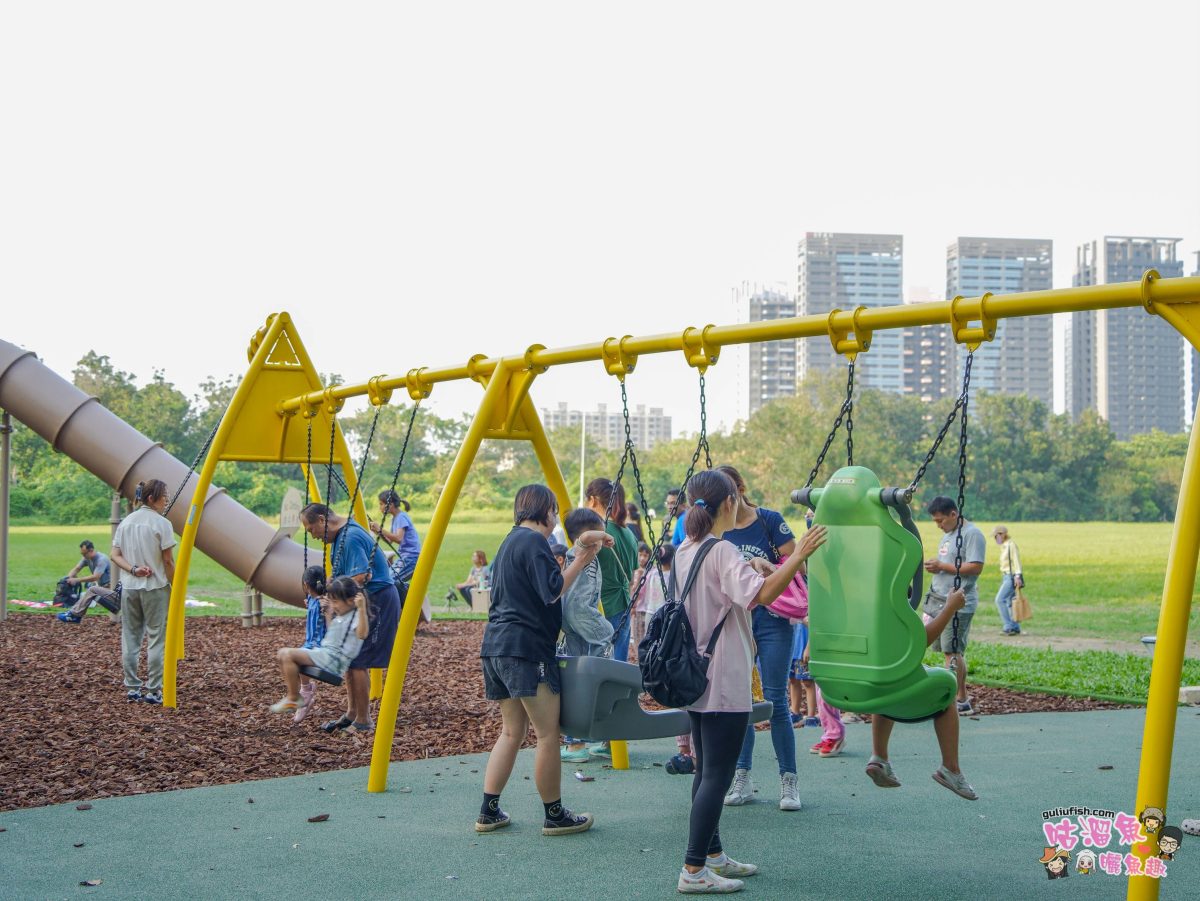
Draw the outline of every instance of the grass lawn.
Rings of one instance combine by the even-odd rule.
[[[1001,621],[992,601],[998,585],[996,546],[989,542],[989,558],[980,581],[980,602],[973,624],[968,659],[972,678],[991,683],[1134,700],[1145,698],[1151,662],[1139,643],[1140,636],[1155,633],[1171,530],[1170,524],[1106,524],[1018,523],[1010,527],[1021,553],[1035,617],[1026,630],[1037,638],[1101,640],[1130,648],[1128,654],[1099,651],[1068,652],[996,644]],[[11,531],[9,597],[49,600],[57,580],[75,564],[78,542],[88,537],[107,553],[109,525],[92,526],[12,526]],[[473,550],[483,549],[490,559],[512,523],[507,513],[463,512],[452,521],[438,559],[428,594],[436,608],[448,588],[467,574]],[[216,607],[188,609],[189,615],[240,615],[242,582],[199,553],[193,559],[188,597],[211,602]],[[939,532],[926,518],[920,524],[928,556],[935,554]],[[299,616],[300,610],[264,598],[267,615]],[[1188,660],[1183,683],[1200,685],[1200,661]],[[1200,635],[1200,605],[1193,605],[1189,634]],[[990,536],[992,523],[978,524]],[[423,534],[427,523],[417,523]]]
[[[110,550],[110,526],[106,523],[93,526],[11,526],[10,531],[9,597],[30,600],[48,600],[53,596],[56,582],[78,562],[78,544],[85,539],[91,539],[99,550],[107,554]],[[463,515],[451,523],[439,555],[428,594],[435,607],[439,607],[448,588],[465,578],[471,566],[471,556],[476,549],[484,550],[490,560],[503,538],[511,528],[511,514],[471,512]],[[217,607],[189,608],[188,615],[240,615],[244,583],[197,550],[193,557],[189,580],[188,597],[213,603]],[[264,598],[264,614],[303,616],[302,610]],[[418,523],[418,529],[423,532],[428,523]],[[29,609],[10,605],[10,611]],[[93,606],[92,615],[103,614]],[[465,609],[460,603],[455,609],[461,611]],[[457,614],[456,618],[473,618]]]

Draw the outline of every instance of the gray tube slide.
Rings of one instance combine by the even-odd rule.
[[[173,493],[188,472],[185,464],[47,367],[32,353],[0,339],[0,407],[127,498],[132,498],[137,482],[157,478],[164,481]],[[209,491],[195,546],[225,568],[270,597],[295,606],[304,606],[304,595],[299,586],[303,567],[303,549],[291,539],[275,541],[276,529],[232,499],[221,489],[213,487]],[[182,532],[197,477],[194,473],[168,517],[177,533]]]

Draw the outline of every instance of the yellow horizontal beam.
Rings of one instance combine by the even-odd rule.
[[[626,338],[620,342],[621,350],[632,356],[683,351],[690,336],[693,351],[698,340],[707,348],[799,338],[828,337],[831,331],[854,332],[856,314],[859,327],[867,332],[889,329],[952,324],[952,300],[843,311],[835,313],[685,330],[678,333]],[[1037,315],[1142,306],[1200,303],[1200,276],[1080,287],[961,299],[957,306],[958,317],[974,322]],[[604,360],[604,341],[554,350],[535,346],[524,353],[502,358],[475,358],[466,366],[411,370],[407,375],[378,378],[379,388],[418,390],[423,386],[489,376],[502,361],[539,368],[585,362],[596,362]],[[368,395],[369,382],[337,386],[327,391],[316,391],[281,402],[279,412],[286,413],[320,405],[331,397],[340,400]],[[958,340],[977,340],[980,327],[960,331]],[[1177,327],[1178,317],[1163,317]]]

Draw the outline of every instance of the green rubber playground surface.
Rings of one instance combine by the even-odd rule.
[[[633,744],[631,771],[617,773],[594,763],[582,767],[596,781],[580,784],[564,766],[564,799],[570,807],[595,813],[597,825],[585,835],[551,838],[540,836],[540,806],[531,781],[532,752],[523,752],[502,804],[515,820],[512,828],[480,837],[471,828],[480,797],[484,757],[477,755],[393,764],[387,793],[368,795],[364,769],[98,801],[86,812],[71,804],[0,814],[0,899],[147,898],[165,899],[318,898],[672,898],[685,842],[690,781],[652,765],[673,753],[673,741]],[[931,781],[937,749],[930,725],[896,726],[891,756],[903,788],[879,790],[862,773],[869,751],[869,725],[848,725],[846,754],[825,760],[806,753],[818,730],[797,730],[803,811],[780,813],[769,734],[759,733],[754,764],[761,802],[724,811],[721,827],[727,849],[736,857],[762,866],[740,897],[780,899],[1124,898],[1127,878],[1099,873],[1049,883],[1041,865],[1043,809],[1078,806],[1131,812],[1144,711],[994,716],[964,721],[962,760],[982,800],[966,803]],[[1200,712],[1180,708],[1168,822],[1200,816]],[[1162,898],[1196,897],[1200,870],[1200,839],[1187,836],[1162,885]],[[103,880],[97,887],[80,887],[84,880]],[[307,820],[328,813],[325,823]]]

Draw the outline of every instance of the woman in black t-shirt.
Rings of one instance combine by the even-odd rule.
[[[508,825],[511,818],[499,808],[499,797],[513,769],[517,754],[532,723],[536,735],[535,782],[545,809],[543,835],[559,835],[587,831],[594,820],[589,813],[576,815],[561,804],[561,768],[559,756],[560,685],[555,650],[562,619],[559,598],[604,546],[612,547],[613,539],[603,531],[588,531],[578,537],[576,557],[564,573],[550,551],[549,538],[558,520],[558,506],[554,494],[544,485],[530,485],[519,489],[514,504],[514,527],[498,549],[492,565],[489,616],[480,652],[487,699],[500,702],[503,728],[490,754],[485,774],[483,805],[475,826],[477,832],[490,832]]]

